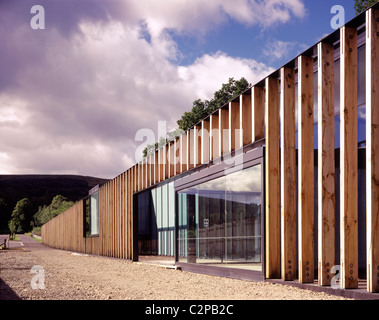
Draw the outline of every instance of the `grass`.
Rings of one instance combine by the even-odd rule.
[[[13,237],[9,237],[9,240],[15,241],[19,241],[18,235],[16,234],[14,234]]]
[[[42,240],[33,236],[33,234],[29,232],[30,233],[26,233],[26,235],[30,236],[30,237],[39,242],[42,242]]]

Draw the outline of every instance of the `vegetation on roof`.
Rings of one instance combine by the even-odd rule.
[[[356,12],[356,16],[357,15],[368,9],[370,7],[379,1],[379,0],[355,0],[354,8]]]
[[[191,111],[185,112],[177,122],[179,128],[167,133],[167,138],[160,137],[159,141],[152,145],[148,145],[143,151],[143,156],[144,158],[153,153],[159,148],[168,142],[173,140],[184,132],[197,124],[202,120],[213,113],[218,109],[244,92],[251,86],[243,76],[240,80],[236,80],[230,77],[228,83],[222,85],[221,89],[215,92],[212,99],[203,101],[200,99],[194,100]]]

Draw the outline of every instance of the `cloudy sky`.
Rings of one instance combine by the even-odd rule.
[[[176,122],[184,112],[191,109],[193,100],[208,99],[231,77],[238,79],[245,77],[252,85],[333,31],[330,22],[333,16],[330,11],[335,4],[344,5],[346,22],[354,17],[353,0],[343,0],[338,3],[328,0],[209,0],[0,0],[0,174],[75,174],[111,178],[126,170],[136,162],[135,156],[144,141],[137,141],[142,130],[150,130],[158,136],[158,123],[165,120],[168,131],[176,128]],[[36,30],[31,27],[42,22],[34,18],[38,12],[31,13],[31,8],[37,4],[44,8],[45,28]]]

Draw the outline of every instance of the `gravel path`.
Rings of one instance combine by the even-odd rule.
[[[128,261],[103,257],[91,256],[48,248],[26,236],[21,235],[20,239],[24,246],[10,250],[0,250],[0,299],[53,300],[106,300],[110,299],[125,300],[257,300],[339,300],[344,298],[282,285],[269,283],[259,283],[204,275],[163,268],[158,266],[149,264],[133,263]],[[31,273],[32,266],[42,266],[44,273],[44,283],[36,280],[41,274],[42,269],[37,269],[35,273]],[[32,284],[41,288],[33,289]]]

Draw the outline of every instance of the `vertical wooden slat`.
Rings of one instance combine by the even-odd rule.
[[[210,120],[207,119],[202,121],[201,138],[201,163],[204,164],[208,163],[210,158]]]
[[[210,117],[210,161],[211,161],[219,157],[219,135],[220,137],[219,130],[219,118],[218,113],[216,114],[212,114]]]
[[[252,88],[252,105],[253,109],[252,118],[253,116],[252,123],[252,134],[253,142],[264,138],[265,136],[265,99],[265,87],[258,87],[256,86]]]
[[[279,171],[280,167],[279,160],[279,79],[268,78],[265,80],[266,84],[265,123],[266,123],[265,176],[265,201],[266,208],[265,212],[266,216],[265,226],[266,248],[265,259],[266,278],[271,279],[280,278],[280,231],[279,226],[280,222],[279,201]]]
[[[379,292],[379,88],[379,10],[370,9],[366,13],[366,184],[367,236],[367,290],[370,292]]]
[[[180,157],[181,173],[185,172],[188,170],[188,166],[187,147],[187,131],[180,136]]]
[[[240,118],[241,128],[243,130],[243,134],[240,137],[240,145],[243,146],[250,144],[253,142],[253,117],[252,115],[253,111],[251,91],[254,89],[250,89],[247,93],[240,95],[240,110],[239,114]],[[263,108],[264,110],[264,105]],[[264,123],[264,118],[263,121]]]
[[[169,144],[165,144],[162,149],[163,154],[164,170],[164,180],[169,178],[169,158],[168,156]]]
[[[341,223],[340,227],[341,233],[341,288],[358,288],[358,162],[357,123],[358,115],[357,106],[358,102],[357,45],[357,30],[352,28],[342,27],[341,32],[341,68],[340,79],[341,83],[340,112],[340,137],[341,141],[340,154],[340,195]]]
[[[281,254],[282,280],[293,280],[296,275],[296,157],[295,134],[295,74],[294,69],[285,67],[281,69],[281,97],[280,110],[281,146],[281,229]]]
[[[163,181],[165,178],[165,158],[164,154],[165,154],[163,147],[162,147],[158,149],[159,159],[159,182]]]
[[[229,126],[229,110],[225,108],[220,108],[219,111],[219,157],[223,156],[223,155],[228,153],[230,151],[229,146],[229,137],[230,133]]]
[[[194,128],[194,158],[195,162],[194,165],[195,167],[200,165],[201,163],[201,123],[200,125],[196,125]]]
[[[335,178],[334,131],[334,52],[333,45],[325,43],[319,43],[318,46],[318,283],[322,286],[330,285],[332,278],[331,270],[335,263]]]
[[[241,142],[241,136],[242,136],[241,132],[240,111],[240,102],[233,102],[233,101],[229,103],[229,121],[228,125],[229,131],[228,139],[229,137],[228,148],[228,152],[231,152],[238,149],[242,147]]]
[[[151,186],[152,184],[152,154],[150,154],[147,158],[147,184],[146,186],[147,188]]]
[[[192,128],[187,131],[187,150],[188,164],[188,168],[190,171],[193,167],[194,169],[195,161],[195,151],[194,153],[195,147],[195,130],[196,129]]]
[[[175,170],[174,174],[175,176],[181,173],[180,153],[180,141],[178,136],[176,139],[175,137],[174,148],[174,158]]]
[[[302,283],[313,283],[314,279],[314,140],[313,127],[314,123],[313,100],[313,57],[300,56],[298,60],[298,146],[299,150],[298,155],[298,169],[299,173],[298,192],[299,240],[299,281]]]
[[[168,145],[168,150],[169,168],[169,178],[173,177],[175,174],[175,145],[174,141],[170,141]]]
[[[156,152],[154,154],[154,184],[156,184],[160,182],[159,177],[160,172],[159,171],[159,166],[160,168],[159,161],[159,153],[157,149]]]

